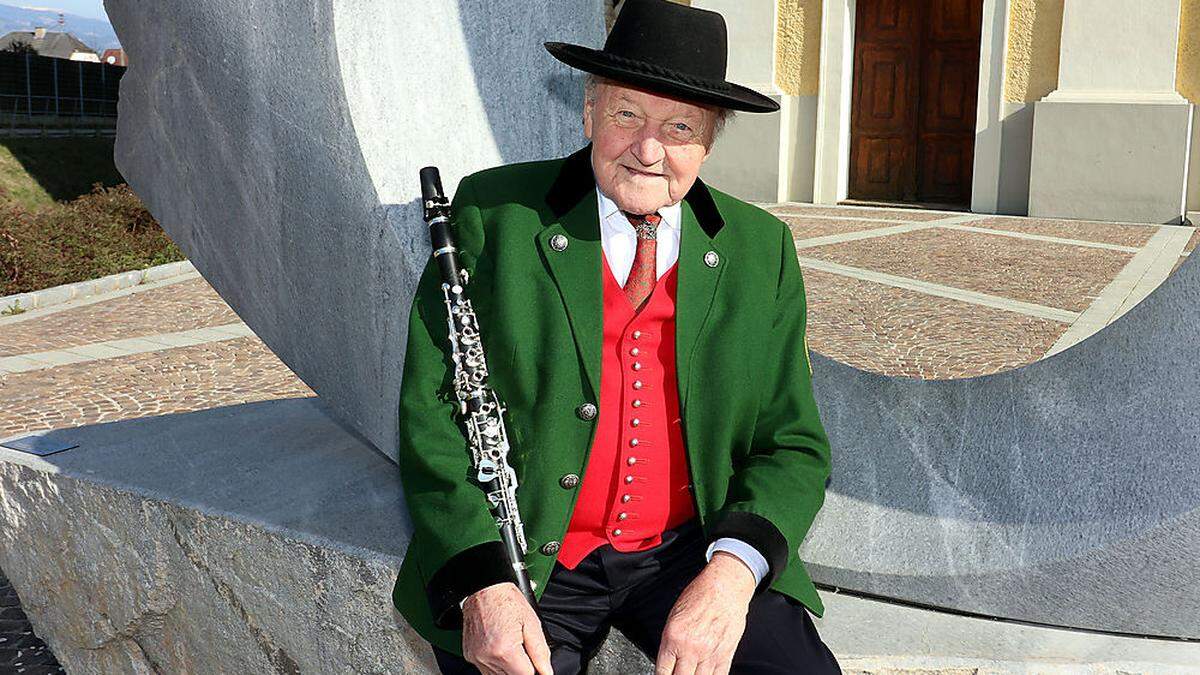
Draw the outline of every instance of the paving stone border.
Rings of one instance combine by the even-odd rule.
[[[184,260],[105,276],[99,278],[61,285],[44,289],[0,297],[0,311],[9,312],[15,307],[25,310],[40,309],[70,301],[196,272],[194,267],[190,261]]]

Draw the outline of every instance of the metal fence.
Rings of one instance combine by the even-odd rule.
[[[0,115],[8,116],[116,117],[119,82],[126,67],[92,62],[74,61],[25,53],[0,52]]]

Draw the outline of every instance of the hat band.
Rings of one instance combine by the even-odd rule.
[[[728,82],[721,80],[706,78],[689,74],[685,72],[640,60],[633,59],[608,52],[600,52],[608,58],[621,65],[633,70],[641,71],[642,73],[671,79],[698,87],[724,92],[729,92],[733,88]]]

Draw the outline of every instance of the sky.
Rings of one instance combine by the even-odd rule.
[[[32,1],[27,4],[18,1],[8,0],[0,4],[39,9],[51,9],[90,18],[107,20],[102,0],[50,0],[46,2]]]

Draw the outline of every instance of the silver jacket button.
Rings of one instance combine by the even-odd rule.
[[[552,540],[544,544],[540,549],[541,553],[548,556],[556,554],[560,550],[561,546],[560,542]]]
[[[571,489],[579,486],[580,478],[577,474],[569,473],[562,476],[559,482],[561,487],[565,489]]]
[[[714,251],[710,250],[704,254],[704,261],[707,266],[712,267],[716,267],[719,261],[719,255]]]
[[[590,420],[596,417],[598,411],[597,406],[589,402],[580,405],[576,409],[576,413],[578,417],[584,420]]]
[[[563,234],[556,234],[550,238],[550,244],[553,249],[557,251],[563,251],[568,245],[568,240]]]

